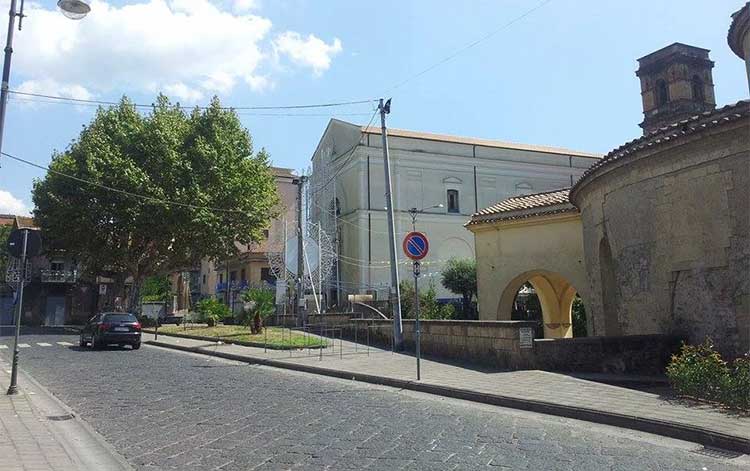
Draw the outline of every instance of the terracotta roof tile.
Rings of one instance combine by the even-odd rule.
[[[631,141],[613,150],[597,161],[583,173],[570,190],[570,195],[574,196],[584,181],[588,179],[601,168],[646,148],[652,148],[661,144],[673,141],[692,134],[750,117],[750,100],[743,100],[734,104],[728,105],[718,109],[702,113],[660,128]]]
[[[492,206],[483,209],[472,215],[472,219],[465,226],[504,220],[518,219],[567,212],[578,210],[570,204],[568,196],[569,192],[568,188],[508,198]]]

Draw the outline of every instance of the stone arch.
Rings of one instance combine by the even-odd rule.
[[[509,318],[517,292],[527,281],[533,286],[541,305],[545,338],[559,338],[572,337],[572,305],[578,291],[565,277],[557,273],[544,270],[531,270],[520,274],[511,280],[502,292],[498,307],[498,319]]]

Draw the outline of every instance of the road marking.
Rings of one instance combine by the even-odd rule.
[[[41,342],[43,343],[37,343],[38,346],[44,347],[48,347],[53,346],[49,343]]]
[[[20,348],[29,348],[30,346],[29,344],[23,343],[19,343],[18,346]]]
[[[69,342],[63,341],[59,342],[55,342],[59,345],[64,346],[73,346],[73,344]]]
[[[8,349],[8,346],[6,345],[0,345],[0,349]]]

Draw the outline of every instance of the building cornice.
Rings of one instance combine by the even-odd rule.
[[[732,22],[728,31],[727,40],[729,46],[734,53],[742,59],[746,60],[743,44],[745,35],[750,34],[750,2],[747,2],[743,7],[732,15]]]
[[[570,190],[570,200],[575,206],[577,196],[582,188],[599,176],[607,172],[607,168],[619,162],[631,159],[640,152],[647,149],[655,149],[662,146],[675,143],[694,135],[710,131],[716,128],[750,118],[750,101],[745,100],[708,112],[702,113],[657,129],[643,136],[633,140],[611,151],[602,159],[585,171]]]

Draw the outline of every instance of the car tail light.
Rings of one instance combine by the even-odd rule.
[[[109,329],[111,325],[112,324],[106,323],[102,323],[100,324],[99,325],[99,330],[101,331],[105,331]]]
[[[134,329],[138,331],[142,330],[141,329],[141,325],[140,322],[136,322],[133,326]]]

